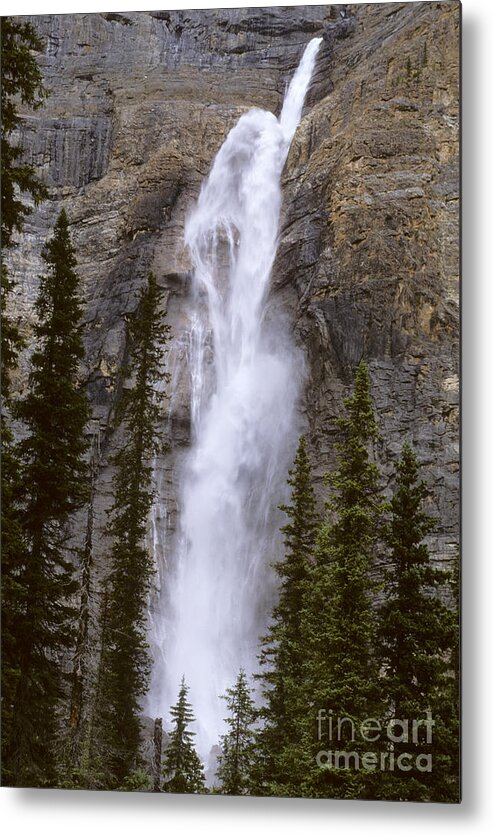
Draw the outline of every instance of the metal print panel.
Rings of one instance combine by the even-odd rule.
[[[2,240],[3,250],[2,784],[77,789],[459,803],[459,721],[459,75],[460,7],[456,1],[51,15],[2,18]]]

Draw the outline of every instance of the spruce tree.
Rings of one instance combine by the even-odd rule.
[[[222,794],[233,795],[243,795],[249,793],[251,785],[251,773],[254,751],[254,736],[253,725],[256,719],[256,711],[244,669],[240,669],[235,685],[227,690],[224,697],[228,707],[229,714],[225,720],[229,728],[228,732],[221,737],[220,743],[222,752],[218,760],[218,765],[216,776],[220,782],[219,790]]]
[[[365,719],[379,714],[379,695],[374,648],[375,627],[373,566],[381,508],[378,492],[379,471],[372,459],[372,446],[377,437],[377,429],[370,394],[370,383],[367,365],[361,361],[356,371],[353,393],[345,402],[346,415],[337,421],[342,440],[337,445],[338,458],[336,470],[326,478],[331,492],[327,507],[327,517],[319,531],[316,549],[316,559],[310,573],[309,590],[304,602],[303,625],[306,656],[306,704],[312,707],[306,713],[302,751],[304,776],[301,791],[309,795],[336,797],[372,797],[372,775],[350,768],[336,761],[331,768],[320,768],[315,759],[321,750],[350,750],[362,755],[369,749],[364,740],[353,738],[353,730]],[[318,711],[324,711],[323,718],[317,726]]]
[[[39,108],[45,97],[41,72],[33,52],[40,52],[43,45],[31,23],[15,21],[9,17],[3,17],[0,24],[2,77],[1,92],[2,132],[1,141],[1,236],[2,252],[13,246],[13,234],[22,230],[25,217],[32,212],[32,207],[22,200],[23,194],[36,205],[47,196],[46,188],[35,175],[35,168],[22,160],[22,147],[12,142],[12,135],[22,122],[18,110],[19,101],[33,109]],[[17,326],[6,314],[6,303],[9,292],[13,289],[14,283],[9,277],[3,261],[1,271],[2,298],[1,303],[2,325],[2,342],[1,349],[3,398],[8,395],[9,374],[15,365],[18,351],[22,344]]]
[[[171,793],[199,793],[205,791],[205,780],[203,766],[193,744],[194,733],[189,730],[189,725],[195,721],[191,706],[187,699],[188,689],[183,676],[177,702],[170,710],[172,718],[173,729],[170,734],[167,748],[165,752],[163,769],[164,781],[164,791]]]
[[[18,111],[19,101],[33,109],[39,108],[46,96],[42,81],[42,74],[33,52],[41,52],[43,43],[30,22],[21,22],[5,16],[1,21],[1,54],[2,74],[1,97],[2,125],[1,156],[1,172],[2,190],[1,199],[2,247],[11,246],[13,231],[21,231],[24,218],[33,210],[21,201],[21,193],[28,193],[36,204],[46,196],[46,189],[35,176],[34,167],[22,161],[22,148],[12,143],[10,136],[20,125],[21,117]]]
[[[10,784],[31,786],[56,785],[56,753],[58,732],[56,715],[63,692],[62,658],[72,644],[74,613],[71,601],[76,589],[73,564],[67,552],[68,525],[71,514],[83,504],[87,496],[86,440],[84,430],[89,414],[87,401],[78,379],[79,364],[84,354],[81,335],[81,309],[75,254],[70,240],[66,213],[62,209],[52,237],[41,254],[47,269],[42,277],[36,306],[38,321],[34,329],[37,345],[32,357],[32,370],[29,378],[30,392],[17,408],[17,415],[25,424],[27,435],[19,445],[21,461],[21,490],[18,498],[19,518],[23,531],[23,550],[18,552],[15,565],[10,566],[10,581],[15,584],[15,601],[7,599],[7,611],[12,607],[15,613],[15,638],[10,648],[17,671],[15,692],[10,707],[12,721],[3,758]]]
[[[260,663],[264,669],[260,675],[265,703],[261,711],[263,724],[257,735],[255,777],[255,789],[258,794],[290,794],[292,783],[296,782],[294,750],[300,740],[300,719],[306,709],[304,701],[304,671],[305,653],[301,631],[301,616],[311,562],[313,558],[318,521],[311,469],[305,438],[301,436],[293,467],[289,472],[288,484],[291,488],[291,503],[280,507],[290,519],[283,528],[285,553],[283,559],[274,565],[280,580],[278,601],[273,611],[271,626],[261,642]]]
[[[94,633],[97,628],[97,621],[92,609],[95,587],[93,572],[93,553],[94,513],[96,482],[100,464],[100,448],[99,435],[94,435],[89,453],[89,493],[87,505],[87,515],[83,541],[79,550],[79,595],[77,619],[75,629],[74,649],[71,660],[68,726],[64,740],[63,765],[66,776],[64,784],[64,788],[98,788],[105,785],[100,775],[90,774],[90,754],[92,745],[93,725],[93,708],[98,688],[98,675],[97,668],[91,661],[98,655]]]
[[[133,387],[125,392],[120,414],[125,423],[126,443],[115,457],[114,497],[107,531],[113,541],[110,557],[110,570],[106,587],[107,608],[100,671],[101,680],[98,710],[100,715],[103,764],[111,787],[118,787],[140,765],[139,752],[141,740],[141,700],[147,690],[150,666],[146,637],[148,596],[154,569],[145,541],[148,516],[154,496],[152,484],[152,459],[161,449],[159,427],[162,421],[162,396],[159,392],[168,376],[163,368],[169,329],[161,320],[162,315],[159,309],[159,291],[155,277],[151,272],[146,286],[140,293],[136,314],[129,325],[130,354],[135,381]]]
[[[26,591],[22,584],[21,572],[25,561],[25,544],[18,501],[21,493],[21,485],[17,452],[11,430],[2,418],[2,493],[1,497],[2,511],[1,529],[2,543],[2,563],[1,570],[2,596],[1,665],[1,746],[3,754],[2,759],[2,785],[10,785],[13,779],[7,754],[12,730],[15,695],[21,674],[18,647],[18,637],[24,609]]]
[[[436,522],[422,510],[428,491],[423,481],[419,480],[419,466],[411,445],[405,443],[397,467],[396,487],[390,503],[390,522],[386,530],[386,541],[390,551],[385,572],[384,601],[379,610],[378,655],[383,674],[382,689],[386,698],[388,716],[406,721],[425,720],[429,710],[435,724],[430,729],[431,741],[427,742],[423,727],[417,742],[410,738],[393,744],[394,757],[406,751],[414,758],[421,753],[432,754],[432,768],[431,772],[411,771],[395,771],[382,782],[382,788],[387,796],[405,800],[453,800],[457,790],[458,715],[453,692],[455,671],[451,669],[455,636],[455,614],[442,600],[450,578],[445,570],[433,566],[425,539],[436,528]]]
[[[1,422],[2,474],[1,526],[2,534],[2,749],[4,753],[2,771],[4,784],[11,779],[5,757],[12,726],[14,696],[20,674],[19,661],[16,649],[17,620],[22,610],[23,591],[17,576],[24,554],[24,541],[17,500],[20,490],[18,450],[9,423],[8,414],[10,407],[10,376],[16,365],[18,354],[24,344],[16,324],[7,314],[7,298],[15,284],[8,274],[2,255],[13,246],[13,233],[21,231],[24,218],[33,210],[21,199],[22,193],[37,205],[46,194],[45,188],[35,176],[33,167],[21,162],[22,147],[12,144],[11,137],[20,122],[17,106],[19,100],[33,109],[39,107],[44,97],[41,73],[32,51],[41,50],[42,44],[31,24],[15,22],[7,16],[0,20],[2,82],[1,89],[2,134],[1,139],[1,239],[2,251],[1,274],[1,371],[2,393]]]

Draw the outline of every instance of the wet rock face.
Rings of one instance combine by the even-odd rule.
[[[440,535],[433,540],[437,555],[446,560],[455,552],[458,522],[458,210],[458,82],[459,6],[453,2],[350,7],[346,23],[349,35],[331,39],[319,56],[317,78],[330,77],[331,91],[314,103],[296,133],[284,175],[284,216],[274,278],[279,297],[291,308],[298,340],[307,348],[311,375],[303,405],[320,475],[334,460],[331,428],[355,365],[364,356],[369,363],[380,430],[389,443],[377,450],[386,479],[391,479],[393,461],[407,436],[414,444],[436,498],[430,498],[430,510],[441,519]]]
[[[30,18],[47,45],[41,63],[50,95],[42,109],[25,117],[20,138],[51,190],[51,198],[36,211],[27,225],[21,248],[12,257],[12,268],[22,278],[14,305],[28,326],[40,271],[40,248],[62,204],[69,214],[87,301],[87,377],[98,417],[103,421],[112,404],[114,390],[112,379],[120,367],[125,338],[124,316],[135,307],[135,293],[150,267],[155,267],[160,283],[179,295],[189,264],[180,249],[184,217],[229,129],[246,109],[255,105],[278,112],[287,79],[297,65],[304,45],[314,33],[322,34],[331,7],[294,8],[42,16]]]
[[[20,247],[11,256],[11,270],[19,277],[13,304],[29,337],[42,246],[62,205],[69,214],[86,304],[86,363],[82,373],[94,408],[92,430],[100,439],[100,468],[95,491],[94,527],[102,531],[111,488],[111,455],[124,438],[112,425],[126,343],[126,318],[135,308],[135,294],[151,268],[156,272],[173,335],[171,358],[175,371],[167,424],[174,452],[157,464],[167,505],[166,522],[172,532],[178,511],[174,489],[176,465],[189,442],[186,318],[190,263],[182,245],[183,222],[219,147],[241,113],[253,105],[279,112],[286,84],[311,36],[324,35],[315,76],[284,172],[284,211],[270,303],[287,307],[296,335],[307,354],[309,379],[301,406],[319,476],[334,460],[334,423],[351,381],[354,366],[363,355],[369,360],[381,431],[391,442],[377,451],[389,485],[393,461],[406,435],[414,441],[436,495],[431,508],[443,520],[436,554],[447,559],[457,538],[458,441],[457,296],[458,266],[458,3],[429,3],[46,16],[31,18],[47,46],[41,63],[50,95],[43,109],[26,116],[21,133],[28,157],[37,164],[50,189],[50,198],[29,218]],[[101,545],[95,563],[104,574],[105,557]]]

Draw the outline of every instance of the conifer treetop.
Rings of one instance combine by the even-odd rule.
[[[2,184],[1,205],[1,228],[2,248],[11,246],[13,242],[13,232],[21,232],[25,217],[32,212],[32,208],[20,199],[17,192],[30,194],[36,206],[47,194],[47,189],[34,174],[34,167],[20,161],[22,150],[20,146],[13,145],[9,138],[19,125],[22,119],[18,109],[18,101],[34,110],[41,105],[47,94],[43,86],[42,73],[33,52],[42,52],[43,43],[31,23],[14,20],[10,17],[3,17],[0,22],[2,78],[1,95],[2,130],[1,149],[1,180]]]

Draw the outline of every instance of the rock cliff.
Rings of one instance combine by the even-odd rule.
[[[458,311],[459,291],[459,6],[456,2],[349,6],[347,28],[329,27],[329,39],[320,58],[312,96],[329,79],[330,91],[312,104],[294,139],[284,176],[284,219],[273,284],[290,308],[299,340],[308,352],[310,375],[304,406],[320,474],[334,460],[330,433],[354,365],[365,355],[369,361],[380,431],[389,443],[378,451],[384,472],[390,478],[389,457],[394,458],[406,436],[414,443],[434,494],[429,511],[440,518],[440,530],[433,544],[437,557],[446,560],[457,551],[458,531],[459,427]]]
[[[135,294],[151,268],[156,272],[173,335],[170,357],[174,371],[168,419],[173,451],[157,464],[166,505],[166,522],[172,533],[177,513],[174,472],[189,441],[189,411],[183,312],[189,287],[189,261],[181,243],[184,219],[220,145],[240,114],[253,105],[279,112],[286,83],[310,37],[324,35],[313,82],[283,175],[283,215],[270,304],[283,305],[307,357],[308,379],[301,406],[322,495],[322,475],[334,460],[334,418],[338,416],[356,364],[363,355],[368,359],[381,432],[388,442],[376,449],[384,474],[390,485],[393,463],[405,436],[413,440],[433,492],[429,505],[441,524],[433,545],[437,558],[448,560],[455,554],[458,538],[458,394],[459,4],[455,2],[417,3],[50,16],[35,16],[31,20],[47,44],[41,62],[50,97],[42,109],[24,118],[20,139],[50,188],[50,198],[31,217],[10,266],[19,283],[11,304],[29,338],[42,246],[62,205],[69,214],[86,304],[86,364],[82,373],[91,399],[97,468],[93,508],[94,542],[101,542],[111,481],[111,455],[123,438],[113,427],[126,341],[126,318],[135,308]],[[99,543],[93,556],[98,574],[105,573],[104,549]],[[24,385],[26,357],[17,384]]]

